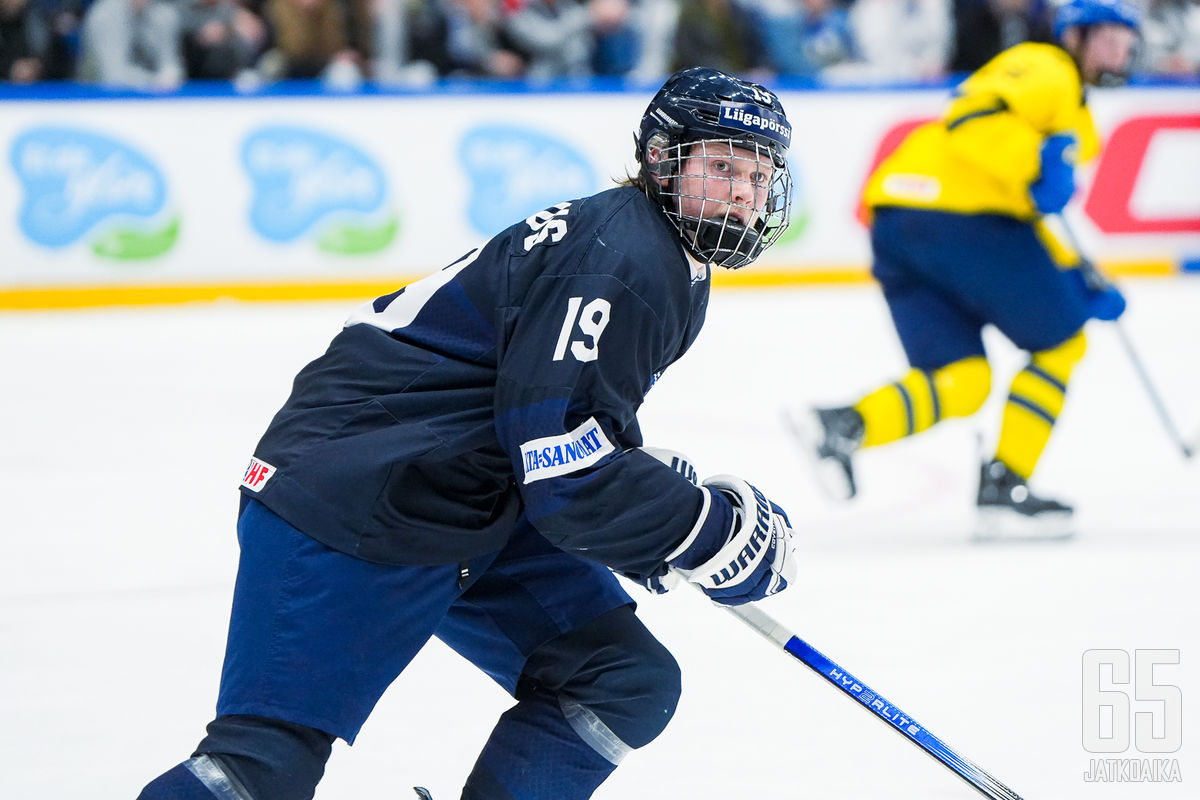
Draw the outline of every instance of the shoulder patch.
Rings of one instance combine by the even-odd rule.
[[[593,465],[616,449],[594,418],[590,417],[574,430],[564,434],[531,440],[521,445],[522,462],[524,469],[523,483],[527,484],[540,480],[559,476],[582,470]]]
[[[259,492],[276,472],[275,467],[255,457],[251,457],[240,485],[254,492]]]

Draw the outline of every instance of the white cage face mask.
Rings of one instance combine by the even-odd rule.
[[[724,139],[709,139],[661,148],[650,147],[655,171],[661,179],[657,189],[667,215],[679,232],[687,249],[699,260],[730,268],[737,268],[750,263],[779,238],[787,225],[791,185],[787,163],[776,164],[769,149],[756,143]]]

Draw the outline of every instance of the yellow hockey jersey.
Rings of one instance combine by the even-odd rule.
[[[1084,98],[1079,72],[1068,53],[1054,45],[1023,42],[1000,53],[959,85],[942,117],[915,129],[869,178],[863,195],[866,207],[891,206],[933,209],[956,213],[997,213],[1031,221],[1039,216],[1028,191],[1040,173],[1040,149],[1045,136],[1074,131],[1079,144],[1077,158],[1083,162],[1099,154],[1100,139]]]

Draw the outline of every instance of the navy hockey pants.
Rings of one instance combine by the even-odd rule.
[[[329,753],[310,741],[296,747],[295,730],[314,729],[352,742],[378,699],[432,635],[439,638],[493,678],[520,702],[502,716],[467,781],[463,797],[477,800],[564,800],[588,798],[627,752],[654,739],[672,717],[681,687],[676,661],[633,615],[633,602],[606,568],[554,548],[524,522],[504,550],[470,561],[467,581],[461,582],[459,564],[413,567],[372,564],[335,551],[304,535],[255,500],[246,499],[238,527],[241,556],[215,723],[198,751],[219,757],[253,748],[256,741],[285,753],[273,769],[269,753],[252,758],[259,766],[232,770],[256,800],[309,798]],[[288,785],[282,794],[283,773],[306,775],[311,786]],[[254,730],[273,719],[286,723],[267,735]],[[319,763],[297,770],[289,755]],[[252,743],[226,743],[249,735]]]
[[[969,356],[986,356],[981,333],[985,324],[993,324],[1018,347],[1032,353],[1053,348],[1075,335],[1088,319],[1087,298],[1081,287],[1062,273],[1030,224],[1004,215],[966,215],[927,210],[884,207],[875,210],[872,226],[873,273],[880,283],[910,365],[919,369],[936,369]]]

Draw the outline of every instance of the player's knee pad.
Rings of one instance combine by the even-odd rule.
[[[198,755],[170,769],[147,785],[138,796],[137,800],[254,800],[249,793],[218,759],[208,755]]]
[[[198,745],[195,756],[210,756],[245,794],[245,798],[233,796],[222,800],[307,800],[313,797],[332,749],[333,736],[319,730],[270,718],[244,715],[219,717],[208,725],[206,738]]]
[[[1087,346],[1087,338],[1082,329],[1062,343],[1053,348],[1036,352],[1031,355],[1031,364],[1036,367],[1048,373],[1065,384],[1074,368],[1082,359],[1086,352]]]
[[[524,686],[552,692],[558,697],[560,707],[576,733],[595,749],[615,763],[627,752],[649,743],[663,731],[673,715],[679,700],[681,685],[680,668],[668,650],[642,625],[628,605],[607,613],[580,628],[543,645],[529,660],[522,681]]]
[[[981,356],[972,356],[951,363],[934,371],[930,377],[941,405],[941,417],[965,417],[976,413],[983,405],[991,391],[991,369],[986,359]]]
[[[882,387],[861,399],[855,407],[863,417],[865,430],[862,446],[869,447],[883,444],[924,431],[946,418],[968,416],[976,412],[987,398],[991,384],[991,371],[986,359],[980,356],[971,356],[932,370],[913,368],[900,380]]]
[[[609,731],[616,741],[633,750],[646,745],[663,732],[675,712],[681,692],[681,678],[679,666],[668,650],[650,636],[648,642],[642,642],[636,651],[631,650],[602,667],[598,674],[586,667],[558,693],[560,706],[578,734],[582,725],[595,732],[602,726]]]

